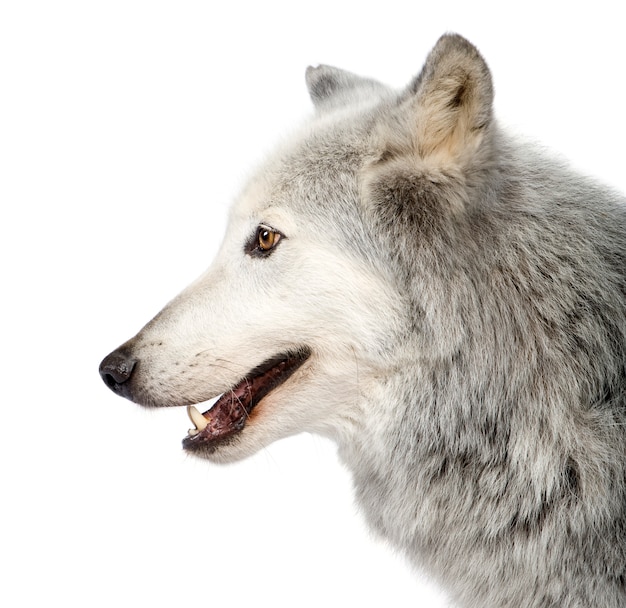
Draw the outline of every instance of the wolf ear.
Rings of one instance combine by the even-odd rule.
[[[316,67],[309,66],[306,71],[305,77],[310,96],[316,109],[322,111],[347,105],[365,99],[373,94],[383,92],[387,90],[384,85],[375,80],[361,77],[350,72],[326,65],[321,65]]]
[[[488,67],[476,48],[459,35],[448,34],[441,37],[429,55],[422,71],[413,81],[405,91],[403,104],[407,102],[413,115],[412,120],[414,126],[419,156],[423,158],[434,155],[458,160],[478,147],[492,118],[493,91],[491,75]]]

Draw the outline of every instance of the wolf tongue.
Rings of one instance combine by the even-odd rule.
[[[200,415],[209,421],[205,427],[208,432],[215,437],[224,433],[239,430],[244,426],[246,418],[248,417],[253,397],[251,380],[245,379],[242,382],[220,397],[208,412]]]
[[[196,429],[189,429],[189,436],[193,437],[201,433],[217,438],[241,430],[245,425],[246,420],[257,401],[264,396],[275,383],[275,379],[281,374],[285,366],[285,361],[280,361],[272,368],[262,371],[256,376],[245,378],[230,390],[222,395],[207,412],[202,413],[194,406],[187,406],[187,412]]]
[[[190,450],[196,450],[205,447],[209,450],[209,444],[216,446],[218,441],[224,440],[243,429],[253,409],[265,396],[288,378],[311,354],[310,349],[302,348],[297,351],[289,352],[270,359],[253,370],[235,386],[220,397],[207,412],[201,413],[193,406],[187,406],[188,414],[196,428],[190,430],[188,435],[183,441],[183,448]]]

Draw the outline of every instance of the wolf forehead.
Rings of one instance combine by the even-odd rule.
[[[446,35],[439,42],[436,57],[430,57],[420,74],[403,90],[396,90],[373,79],[325,65],[307,68],[306,79],[315,110],[312,117],[280,145],[249,181],[231,213],[252,222],[275,222],[274,227],[296,235],[302,226],[319,231],[326,243],[336,243],[380,267],[396,245],[412,251],[429,231],[432,235],[447,220],[481,198],[472,194],[488,179],[484,160],[493,155],[489,134],[492,130],[491,111],[493,92],[490,74],[481,56],[467,41],[457,35]],[[396,240],[393,233],[408,224],[414,232],[412,241],[403,231]]]
[[[316,112],[312,119],[282,145],[252,181],[256,190],[260,185],[277,200],[283,193],[290,205],[298,205],[298,211],[307,213],[321,205],[326,205],[325,212],[332,211],[332,206],[367,199],[368,192],[363,190],[364,175],[393,160],[398,161],[393,165],[395,172],[411,174],[413,180],[424,175],[432,185],[442,178],[456,177],[484,161],[480,149],[491,127],[493,92],[490,71],[475,47],[458,35],[448,34],[442,37],[422,70],[405,89],[399,91],[375,80],[327,65],[306,68],[306,80]]]

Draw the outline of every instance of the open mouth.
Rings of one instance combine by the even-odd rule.
[[[183,440],[183,449],[190,451],[210,451],[242,430],[255,406],[271,391],[283,383],[309,358],[311,351],[307,348],[302,348],[295,351],[285,353],[272,358],[254,369],[229,391],[220,396],[209,410],[202,413],[193,405],[186,406],[189,416],[195,426]]]

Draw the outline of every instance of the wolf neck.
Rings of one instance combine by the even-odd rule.
[[[608,510],[605,499],[623,472],[624,455],[613,454],[608,462],[605,454],[575,451],[571,437],[584,433],[594,436],[619,432],[608,418],[604,421],[572,416],[571,404],[563,396],[572,378],[552,379],[552,364],[547,357],[528,360],[526,373],[546,375],[545,386],[538,380],[530,389],[508,369],[506,358],[485,367],[495,373],[491,376],[479,373],[474,358],[488,356],[466,347],[467,356],[453,356],[426,371],[418,363],[389,379],[371,395],[370,416],[362,421],[361,435],[341,446],[340,454],[352,473],[357,499],[371,527],[407,555],[460,596],[484,577],[485,569],[493,568],[494,580],[509,581],[511,596],[528,597],[526,589],[550,583],[541,579],[557,565],[547,563],[541,549],[542,539],[550,537],[556,554],[578,553],[591,569],[596,561],[610,562],[615,556],[595,555],[583,548],[590,538],[571,538],[570,519],[588,520],[587,534],[600,538],[623,537],[623,509],[617,503]],[[484,605],[516,605],[493,603],[495,590],[485,590]],[[572,578],[572,601],[577,600],[573,573],[563,572],[565,584]],[[597,446],[610,443],[598,440]],[[619,563],[609,567],[620,570]]]

